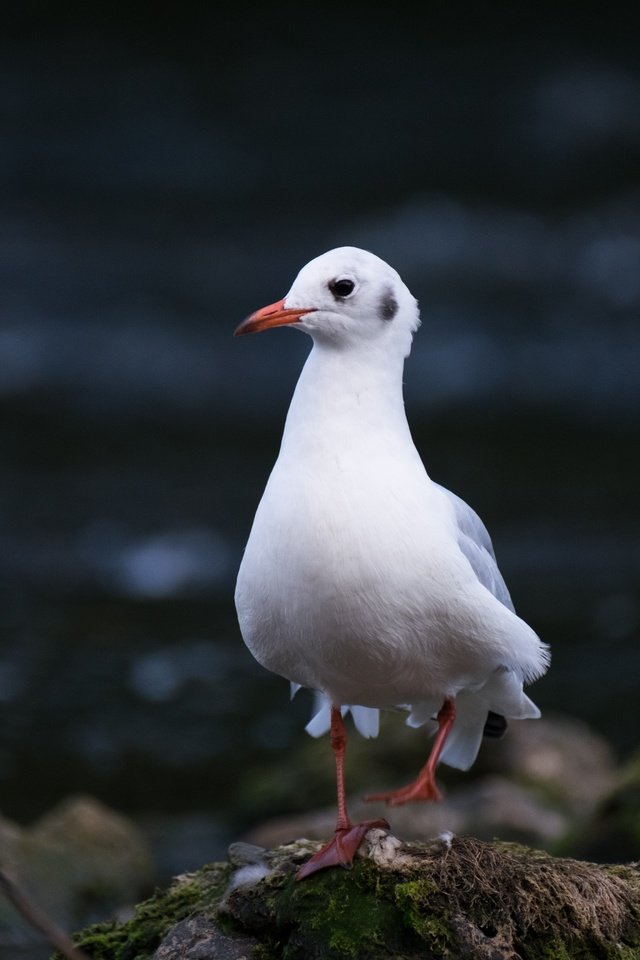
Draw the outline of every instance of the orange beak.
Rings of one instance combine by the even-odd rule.
[[[284,298],[274,303],[266,306],[253,313],[242,322],[234,332],[235,336],[259,332],[274,327],[296,323],[305,315],[315,310],[315,308],[284,308]]]

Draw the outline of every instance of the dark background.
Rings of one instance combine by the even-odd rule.
[[[422,11],[351,4],[248,7],[217,5],[26,5],[8,5],[0,41],[1,304],[0,309],[0,629],[0,810],[24,824],[71,791],[88,791],[136,818],[168,818],[184,832],[174,866],[211,858],[255,818],[301,805],[293,795],[275,811],[253,807],[246,784],[268,766],[293,762],[310,705],[302,696],[289,706],[287,684],[257,668],[241,643],[232,604],[234,572],[277,447],[287,404],[310,343],[291,330],[235,341],[231,332],[247,313],[284,295],[302,264],[335,245],[362,245],[393,263],[421,303],[423,323],[406,370],[406,401],[414,436],[431,475],[466,498],[486,520],[517,609],[553,647],[552,671],[531,692],[543,710],[580,716],[609,738],[623,760],[638,743],[640,524],[636,503],[640,402],[640,68],[637,26],[611,8],[518,6],[425,4]]]

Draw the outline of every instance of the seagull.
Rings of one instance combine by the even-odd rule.
[[[434,777],[439,761],[464,771],[474,763],[483,735],[502,735],[508,718],[538,718],[541,712],[523,691],[523,685],[543,675],[549,663],[549,649],[515,612],[483,522],[463,500],[430,478],[412,440],[403,402],[403,367],[420,322],[417,302],[393,268],[369,251],[347,246],[329,251],[303,266],[286,297],[249,315],[234,332],[237,336],[288,325],[309,334],[313,343],[290,403],[279,454],[260,502],[239,569],[235,600],[242,639],[260,664],[291,681],[292,696],[301,686],[315,691],[316,711],[306,728],[313,737],[329,732],[336,768],[338,814],[334,837],[297,872],[300,880],[328,867],[350,865],[369,828],[389,828],[384,818],[352,824],[347,812],[344,777],[346,734],[344,718],[350,712],[357,732],[368,738],[378,734],[380,709],[406,710],[410,727],[425,726],[435,737],[428,760],[410,785],[364,798],[393,805],[442,799]]]

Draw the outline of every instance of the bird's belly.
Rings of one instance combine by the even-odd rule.
[[[384,514],[384,522],[376,526],[376,512],[368,511],[369,524],[363,529],[334,509],[328,518],[309,517],[309,512],[300,512],[294,524],[289,510],[286,527],[275,524],[265,530],[258,515],[239,573],[236,600],[242,634],[251,652],[265,667],[303,685],[325,690],[340,702],[353,702],[368,706],[382,706],[446,692],[457,682],[468,683],[473,672],[473,646],[464,642],[468,612],[456,603],[460,575],[457,558],[443,551],[437,529],[416,529],[415,519],[400,510]],[[282,530],[295,531],[295,535],[283,535]],[[469,650],[461,650],[460,639]]]

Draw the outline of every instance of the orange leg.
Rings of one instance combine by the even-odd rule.
[[[439,801],[443,798],[435,782],[435,771],[447,737],[453,725],[456,714],[454,698],[446,697],[437,716],[438,730],[428,759],[424,767],[420,771],[415,781],[407,786],[397,790],[368,796],[364,798],[367,802],[374,801],[383,801],[390,805],[402,805],[408,802],[421,801]]]
[[[336,764],[337,799],[338,813],[334,837],[304,864],[297,870],[296,879],[301,880],[320,870],[335,866],[349,866],[353,861],[354,857],[368,830],[375,827],[388,829],[389,824],[382,818],[353,825],[348,817],[344,783],[344,761],[347,736],[341,711],[333,706],[331,714],[331,742]]]

